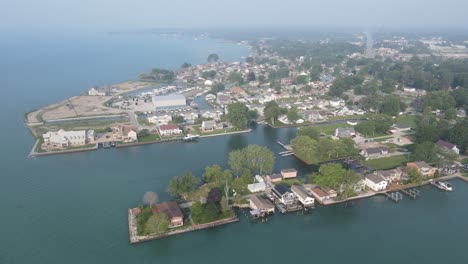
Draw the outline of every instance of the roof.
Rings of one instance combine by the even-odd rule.
[[[169,125],[161,125],[159,128],[159,130],[173,130],[178,129],[180,128],[176,125],[172,124],[167,124]]]
[[[291,169],[282,169],[281,172],[284,173],[297,172],[297,170],[293,168],[289,168]]]
[[[368,153],[366,154],[378,154],[384,151],[389,151],[389,149],[385,147],[378,147],[376,148],[368,148],[364,150]]]
[[[424,161],[416,161],[418,162],[413,162],[407,163],[407,167],[409,164],[413,164],[415,165],[419,168],[431,168],[431,166]]]
[[[152,98],[153,102],[156,101],[172,100],[181,99],[185,100],[185,96],[178,94],[172,94],[170,95],[165,95],[153,96]]]
[[[383,177],[374,173],[372,174],[366,175],[366,178],[371,181],[377,184],[383,181],[385,181]]]
[[[273,174],[269,175],[270,180],[271,179],[275,179],[282,178],[282,175],[280,174],[274,173],[276,174]]]
[[[172,218],[179,217],[183,217],[183,215],[178,205],[175,201],[168,201],[156,205],[154,209],[153,208],[153,212],[160,213],[165,213],[170,219]]]
[[[264,198],[260,197],[256,196],[258,195],[254,195],[250,197],[250,200],[254,203],[257,208],[269,209],[274,208],[274,205],[268,200]]]
[[[277,192],[278,194],[282,195],[288,192],[289,192],[289,188],[284,185],[279,184],[281,185],[276,185],[273,190]]]
[[[454,148],[455,146],[456,148],[456,145],[446,141],[442,140],[438,140],[436,144],[440,147],[446,148],[450,150]]]
[[[319,187],[315,187],[310,190],[315,194],[320,197],[325,197],[329,195],[325,192]]]
[[[307,192],[302,186],[296,185],[292,185],[291,188],[292,191],[301,198],[304,199],[305,199],[311,196],[307,193]]]

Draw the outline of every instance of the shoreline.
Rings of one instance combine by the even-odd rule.
[[[138,236],[137,234],[136,217],[133,213],[133,207],[128,210],[128,220],[129,242],[131,244],[135,244],[153,240],[156,240],[177,235],[191,232],[220,226],[232,223],[238,222],[241,220],[236,216],[232,216],[234,217],[219,220],[212,222],[201,224],[193,224],[190,226],[185,228],[181,228],[174,230],[169,230],[168,232],[161,234],[156,234],[144,236]]]

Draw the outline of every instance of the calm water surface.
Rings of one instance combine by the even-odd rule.
[[[105,84],[134,78],[139,73],[156,66],[176,68],[184,62],[199,63],[204,61],[209,53],[216,52],[224,59],[235,60],[248,53],[245,48],[234,44],[212,40],[195,41],[190,39],[95,34],[83,36],[56,35],[52,36],[0,36],[1,126],[0,135],[3,140],[0,150],[0,263],[240,263],[294,263],[298,262],[355,263],[467,263],[468,232],[466,225],[468,218],[468,184],[454,180],[455,191],[449,194],[426,187],[422,188],[422,197],[415,201],[405,198],[398,206],[380,197],[337,206],[317,209],[309,215],[289,215],[272,217],[267,223],[254,223],[241,216],[241,222],[223,227],[131,246],[128,241],[126,210],[140,203],[143,192],[150,190],[157,191],[163,200],[169,198],[165,191],[168,179],[189,170],[200,176],[205,166],[216,163],[227,166],[227,152],[252,143],[270,147],[276,153],[282,151],[276,140],[287,141],[295,135],[295,129],[272,129],[258,125],[252,133],[203,139],[196,143],[170,143],[30,159],[26,157],[34,141],[22,121],[24,112],[85,91],[92,85]],[[302,175],[312,170],[291,157],[277,157],[276,169],[297,167]]]

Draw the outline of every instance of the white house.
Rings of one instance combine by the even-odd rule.
[[[389,149],[386,147],[375,147],[377,148],[372,148],[362,149],[360,153],[360,155],[361,155],[367,159],[379,158],[389,154]]]
[[[253,193],[265,191],[266,187],[266,183],[264,182],[258,182],[256,183],[248,184],[247,187],[250,192]]]
[[[86,130],[74,131],[66,131],[62,129],[58,131],[52,132],[48,132],[43,135],[44,143],[44,147],[59,148],[74,146],[81,146],[94,142],[94,130],[84,131]]]
[[[180,135],[182,134],[182,130],[176,125],[171,124],[167,125],[163,125],[159,127],[159,132],[161,136],[167,136]]]
[[[366,175],[364,181],[367,187],[368,187],[374,191],[381,191],[386,189],[387,187],[388,182],[381,176],[373,173],[373,174]]]
[[[293,185],[292,187],[291,185],[291,191],[297,196],[299,201],[305,206],[313,206],[314,204],[314,198],[309,195],[305,189],[301,186],[297,185]]]
[[[286,205],[290,205],[294,203],[294,202],[297,198],[295,194],[290,191],[290,189],[283,185],[276,185],[272,190],[273,194],[284,204]]]
[[[91,96],[104,96],[107,94],[104,92],[100,92],[96,89],[95,88],[91,88],[88,92],[88,95]]]

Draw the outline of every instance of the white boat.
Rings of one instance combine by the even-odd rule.
[[[183,137],[183,140],[186,141],[190,141],[197,140],[199,137],[199,135],[194,135],[188,134],[187,136]]]
[[[452,191],[453,189],[453,188],[449,183],[445,182],[441,182],[443,181],[437,183],[445,190],[448,191]]]

